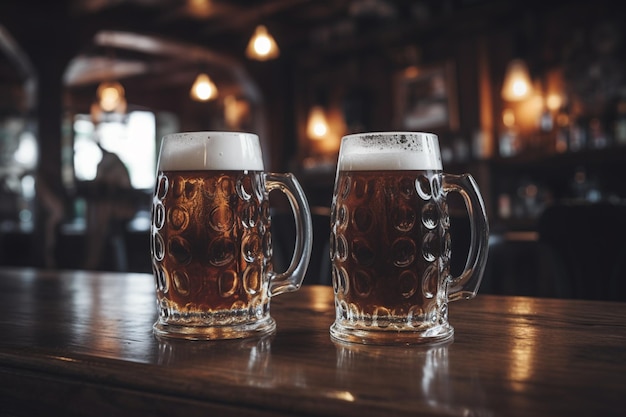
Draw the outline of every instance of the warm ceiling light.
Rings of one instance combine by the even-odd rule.
[[[529,97],[532,91],[532,85],[528,69],[525,62],[519,58],[512,61],[508,65],[502,90],[502,96],[505,100],[512,101],[518,101]]]
[[[546,98],[546,106],[549,110],[554,112],[558,110],[561,106],[563,101],[562,97],[559,94],[555,93],[551,93],[553,94],[549,94]]]
[[[307,135],[312,139],[319,140],[323,139],[328,134],[329,126],[325,115],[324,110],[321,106],[315,106],[311,108],[308,118],[307,127]]]
[[[200,73],[197,77],[191,89],[190,94],[191,98],[197,101],[208,101],[217,97],[218,93],[216,86],[206,73]]]
[[[118,82],[104,82],[99,85],[97,89],[97,94],[98,102],[102,110],[106,112],[111,112],[115,111],[122,112],[123,107],[125,111],[126,102],[125,97],[125,92],[123,86]]]
[[[205,18],[211,16],[212,6],[210,0],[186,0],[187,8],[192,15],[197,18]]]
[[[514,112],[510,109],[506,109],[503,111],[502,118],[503,124],[508,128],[513,128],[515,124],[515,116]]]
[[[273,59],[278,57],[280,52],[276,42],[272,36],[268,32],[265,26],[259,25],[256,29],[248,44],[246,51],[246,56],[251,59],[262,61]]]

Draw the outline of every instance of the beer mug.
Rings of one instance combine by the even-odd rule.
[[[311,217],[306,198],[294,175],[265,172],[258,136],[250,133],[222,132],[194,132],[166,135],[161,145],[152,210],[151,237],[151,254],[156,286],[158,318],[153,331],[158,336],[188,339],[232,339],[272,333],[277,326],[270,314],[270,297],[295,290],[301,286],[310,258],[312,243]],[[290,264],[285,272],[274,272],[272,264],[272,246],[269,192],[279,190],[286,195],[294,214],[296,230],[294,250]]]
[[[476,183],[470,174],[454,175],[443,173],[437,135],[428,133],[384,132],[343,136],[341,142],[331,210],[331,242],[332,278],[335,295],[336,318],[331,328],[331,336],[339,341],[372,344],[414,344],[450,341],[454,332],[448,321],[448,301],[473,298],[478,290],[486,262],[488,246],[488,225],[484,204]],[[461,194],[469,214],[471,241],[464,270],[457,278],[450,275],[451,246],[450,221],[446,197],[451,191]]]

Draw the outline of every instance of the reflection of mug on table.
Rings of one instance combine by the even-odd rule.
[[[364,373],[375,374],[389,371],[390,366],[400,365],[394,372],[393,384],[404,388],[402,395],[407,400],[426,399],[433,405],[440,405],[450,401],[451,393],[448,353],[449,343],[443,343],[432,346],[373,346],[335,341],[337,356],[337,376],[347,389],[354,387],[362,387],[362,381],[357,378]],[[393,385],[386,388],[393,390]]]
[[[375,395],[383,396],[399,414],[457,415],[468,416],[494,416],[493,411],[486,407],[484,389],[479,378],[474,377],[475,372],[465,375],[468,369],[472,369],[471,361],[464,362],[452,361],[449,352],[450,343],[441,343],[434,345],[412,346],[401,345],[397,346],[377,346],[335,341],[337,378],[349,395],[368,397]],[[394,375],[383,388],[370,384],[366,375],[384,375]],[[393,411],[388,410],[387,414],[394,415]],[[468,378],[457,378],[461,374]]]
[[[168,338],[159,339],[158,365],[184,370],[190,368],[197,369],[204,367],[214,370],[221,367],[229,370],[233,378],[240,378],[249,383],[259,385],[267,384],[271,386],[271,382],[266,375],[271,363],[271,344],[273,335],[266,335],[258,338],[252,338],[222,341],[218,343],[188,343],[187,341]],[[203,365],[198,365],[199,360]]]
[[[265,173],[258,137],[252,134],[228,132],[196,132],[175,134],[164,137],[161,149],[152,212],[151,249],[156,285],[159,317],[154,327],[156,335],[192,339],[229,339],[273,332],[276,325],[269,313],[270,297],[284,292],[297,290],[302,283],[310,255],[312,238],[310,213],[304,194],[296,179],[290,174]],[[274,273],[272,266],[272,244],[270,227],[269,192],[277,189],[284,192],[292,206],[296,224],[296,241],[293,258],[286,272]]]
[[[330,334],[337,339],[352,342],[379,344],[437,342],[451,339],[454,331],[448,322],[447,301],[474,297],[482,277],[487,255],[488,228],[484,205],[476,184],[470,174],[459,176],[443,173],[437,136],[425,133],[392,132],[371,134],[357,134],[344,137],[341,143],[331,214],[331,250],[333,282],[336,302],[336,319]],[[449,192],[458,192],[463,198],[470,214],[471,244],[465,269],[458,278],[450,275],[451,238],[449,231],[450,223],[446,197]]]

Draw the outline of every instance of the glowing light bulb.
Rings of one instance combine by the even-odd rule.
[[[256,28],[255,32],[251,38],[246,50],[246,54],[248,58],[262,61],[272,59],[278,57],[280,52],[275,40],[268,32],[265,26],[260,25]]]
[[[208,101],[217,97],[217,89],[215,85],[212,81],[207,74],[201,73],[197,77],[192,87],[190,92],[190,96],[195,100],[200,101]]]
[[[254,43],[254,48],[257,53],[264,56],[268,54],[270,51],[271,47],[271,43],[267,36],[263,35],[257,38]]]
[[[308,120],[307,125],[307,133],[309,137],[313,139],[320,140],[324,138],[328,132],[329,128],[323,108],[320,106],[314,106],[310,111]]]
[[[532,88],[531,85],[531,81],[528,69],[523,60],[515,59],[508,65],[502,89],[502,96],[505,100],[512,101],[517,101],[522,100],[530,96]]]
[[[98,86],[97,93],[98,100],[99,104],[103,111],[107,112],[111,112],[116,110],[125,99],[125,92],[123,86],[118,82],[103,82]]]

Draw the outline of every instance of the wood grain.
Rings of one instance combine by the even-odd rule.
[[[341,416],[398,415],[557,416],[624,415],[623,396],[626,392],[626,303],[516,297],[478,296],[475,300],[450,303],[450,320],[456,331],[454,342],[436,347],[377,347],[337,344],[330,340],[328,329],[334,318],[332,287],[306,286],[295,293],[276,296],[270,309],[279,326],[276,334],[266,338],[235,341],[201,342],[158,340],[151,332],[156,313],[153,279],[151,275],[77,272],[45,272],[28,269],[1,269],[0,282],[0,415],[25,416],[49,414],[104,416],[109,415],[253,415]]]

